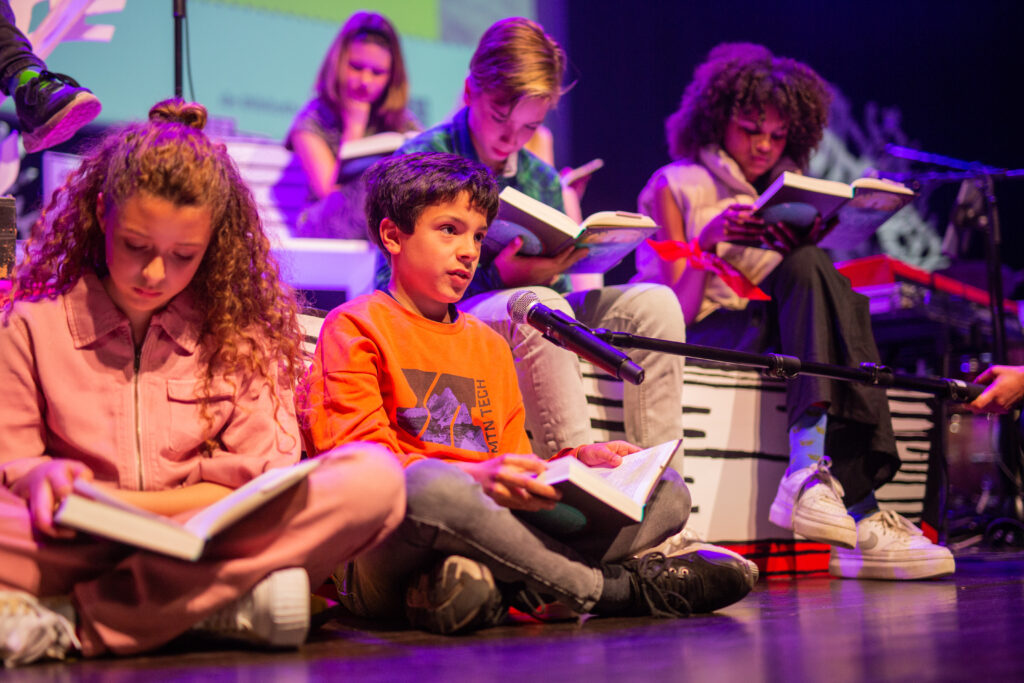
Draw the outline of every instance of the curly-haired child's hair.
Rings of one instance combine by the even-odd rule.
[[[430,152],[388,157],[373,164],[364,175],[367,184],[366,209],[369,236],[386,256],[387,252],[381,241],[379,227],[384,218],[390,218],[405,234],[412,234],[417,220],[427,207],[453,202],[463,193],[468,193],[470,207],[486,215],[488,225],[495,219],[498,207],[498,188],[490,172],[481,164],[456,154]]]
[[[316,94],[336,112],[344,111],[346,95],[343,80],[340,76],[346,72],[350,46],[357,41],[367,41],[386,49],[391,55],[391,71],[388,84],[379,100],[371,104],[369,126],[381,131],[407,131],[417,128],[417,123],[407,109],[409,98],[409,85],[399,37],[389,20],[380,14],[364,11],[360,11],[353,14],[344,24],[328,49],[318,72],[315,87]]]
[[[107,274],[104,234],[96,212],[100,195],[106,207],[119,206],[140,193],[166,200],[177,206],[206,207],[211,213],[212,236],[199,267],[187,288],[199,318],[201,347],[206,370],[201,386],[201,395],[208,398],[215,375],[235,373],[265,380],[280,407],[279,387],[293,388],[305,369],[296,299],[290,288],[282,284],[251,193],[223,145],[213,143],[202,131],[208,115],[204,106],[172,98],[153,105],[147,122],[132,124],[101,139],[54,196],[33,227],[23,262],[16,270],[5,309],[8,315],[15,301],[57,296],[70,290],[85,273],[92,271],[102,278]],[[208,421],[207,400],[202,401],[202,413]]]
[[[545,33],[543,27],[531,20],[519,17],[512,17],[498,21],[484,32],[471,59],[467,82],[471,90],[494,93],[501,102],[514,104],[522,99],[541,98],[548,100],[553,107],[565,91],[562,87],[566,61],[565,51],[553,37]]]
[[[763,113],[768,107],[775,107],[788,124],[787,144],[783,153],[801,167],[806,165],[812,152],[820,141],[827,122],[831,93],[823,79],[807,65],[793,59],[774,56],[766,47],[748,43],[725,43],[713,48],[705,61],[695,69],[693,79],[684,91],[680,106],[666,121],[666,133],[670,155],[674,159],[696,159],[699,150],[706,145],[722,143],[728,121],[736,114],[747,112]]]

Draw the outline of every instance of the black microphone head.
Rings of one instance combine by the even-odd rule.
[[[512,295],[508,301],[507,305],[507,309],[510,319],[517,324],[522,324],[527,322],[527,314],[530,308],[540,300],[534,292],[527,290],[520,290]]]

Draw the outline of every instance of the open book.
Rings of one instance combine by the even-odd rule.
[[[389,156],[407,141],[418,134],[414,131],[406,133],[394,131],[388,131],[354,140],[343,142],[339,151],[338,162],[337,182],[341,185],[358,180],[371,165],[380,159]]]
[[[590,216],[579,225],[567,215],[508,186],[500,193],[500,204],[497,218],[489,228],[483,249],[495,254],[519,235],[523,238],[522,254],[529,255],[554,256],[573,244],[589,250],[587,255],[565,272],[570,273],[603,273],[615,266],[641,243],[657,231],[658,227],[650,217],[635,213],[618,211],[603,211]]]
[[[590,468],[575,458],[567,457],[550,461],[539,479],[562,492],[559,507],[569,506],[586,518],[586,528],[609,531],[642,521],[645,503],[660,477],[682,447],[682,440],[674,440],[624,457],[622,464],[615,468]]]
[[[388,131],[364,137],[359,139],[343,142],[339,152],[339,159],[344,160],[370,156],[386,156],[391,154],[409,139],[416,136],[418,132],[411,132],[405,133],[394,131]]]
[[[826,222],[837,217],[837,225],[820,241],[819,246],[830,249],[847,249],[855,247],[868,238],[889,218],[913,200],[914,192],[903,184],[889,180],[872,178],[860,178],[849,184],[814,178],[785,171],[755,202],[756,215],[771,223],[783,221],[798,229],[809,227],[817,214]]]
[[[206,543],[210,538],[306,478],[309,472],[319,465],[320,460],[306,460],[292,466],[268,470],[192,517],[183,524],[121,501],[90,483],[80,479],[75,481],[73,493],[67,496],[55,514],[55,521],[59,524],[145,549],[184,559],[195,561],[202,555]]]

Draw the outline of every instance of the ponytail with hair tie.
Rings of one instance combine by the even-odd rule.
[[[171,98],[157,103],[149,110],[149,120],[153,122],[179,123],[200,131],[204,129],[208,118],[208,112],[203,105],[193,102],[188,102],[179,98]]]

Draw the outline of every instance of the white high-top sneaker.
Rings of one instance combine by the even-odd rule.
[[[807,539],[847,548],[854,548],[857,538],[856,524],[841,501],[844,494],[841,484],[831,475],[830,468],[831,460],[825,455],[814,465],[800,469],[784,477],[780,483],[769,514],[770,521],[780,527],[791,530]]]

